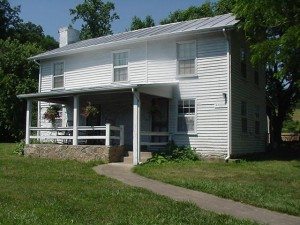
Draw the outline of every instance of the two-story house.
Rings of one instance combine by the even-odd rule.
[[[56,49],[31,57],[30,60],[34,60],[40,65],[39,88],[38,93],[20,95],[19,97],[27,99],[26,145],[30,143],[31,138],[42,140],[56,139],[69,140],[65,143],[76,145],[92,143],[110,145],[118,142],[133,150],[133,164],[140,163],[140,149],[157,150],[171,140],[178,145],[187,145],[195,148],[198,153],[204,156],[226,158],[248,153],[264,151],[266,140],[266,122],[265,81],[261,69],[252,67],[249,61],[249,50],[242,33],[237,30],[237,21],[232,14],[163,25],[86,40],[79,42],[79,32],[71,28],[60,29],[60,47]],[[54,104],[62,104],[62,109],[55,125],[43,118],[47,108]],[[99,112],[97,119],[90,120],[81,115],[82,107],[89,103],[98,108]],[[31,101],[38,101],[38,127],[31,127]]]

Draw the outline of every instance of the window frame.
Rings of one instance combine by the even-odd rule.
[[[197,116],[196,118],[197,112],[197,99],[195,98],[184,98],[180,99],[177,99],[176,102],[176,134],[180,134],[195,135],[197,134]],[[186,101],[188,100],[193,100],[195,104],[194,106],[195,110],[194,115],[189,115],[179,114],[178,110],[179,102],[182,101]],[[180,117],[193,117],[194,119],[194,130],[190,131],[179,131],[178,122],[178,118]]]
[[[261,112],[260,108],[260,105],[256,104],[255,103],[254,120],[254,133],[257,137],[258,136],[261,134],[260,126],[261,128],[260,119],[261,116],[260,113],[261,115],[260,110]],[[256,128],[257,122],[258,124],[258,132],[255,131],[257,131]]]
[[[181,41],[176,42],[176,74],[177,78],[186,78],[197,77],[197,42],[194,38],[193,40]],[[179,74],[179,64],[180,60],[178,56],[179,56],[179,47],[177,47],[181,44],[188,44],[191,43],[194,45],[195,52],[194,65],[194,74]],[[193,60],[191,59],[184,59],[187,60]]]
[[[112,83],[126,83],[130,81],[129,68],[130,50],[128,49],[121,49],[123,50],[119,50],[113,51],[111,52],[112,68]],[[117,66],[115,68],[114,61],[114,54],[123,53],[125,53],[126,52],[128,56],[127,61],[127,65]],[[117,68],[127,68],[127,80],[121,81],[115,81],[115,69],[119,69]]]
[[[65,61],[56,61],[52,63],[52,90],[57,90],[64,89],[65,87]],[[63,86],[61,87],[54,87],[54,83],[55,77],[63,77]],[[54,72],[55,74],[55,65],[57,64],[63,64],[63,74],[59,75],[55,75]]]
[[[244,134],[248,134],[248,127],[249,129],[248,120],[248,108],[247,104],[248,105],[247,101],[243,101],[243,99],[240,103],[240,114],[241,118],[240,116],[241,120],[240,118],[241,124],[241,133]],[[246,130],[243,130],[243,120],[246,120]],[[243,112],[243,103],[245,103],[245,115]]]
[[[247,80],[248,75],[247,72],[247,54],[246,49],[245,47],[241,47],[240,50],[239,55],[240,53],[240,74],[242,79]],[[243,65],[245,68],[245,73],[243,73]],[[242,53],[244,54],[244,58],[243,60]]]

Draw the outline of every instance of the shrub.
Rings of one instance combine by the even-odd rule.
[[[170,142],[161,152],[154,153],[152,158],[148,159],[147,162],[151,163],[155,163],[159,164],[171,161],[179,162],[182,161],[196,161],[200,159],[199,156],[194,149],[189,146],[177,146],[174,142]]]
[[[13,154],[20,155],[24,155],[24,151],[25,143],[23,140],[21,142],[17,144],[13,152]]]

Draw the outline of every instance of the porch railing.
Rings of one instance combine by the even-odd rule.
[[[149,136],[151,141],[152,137],[165,137],[165,141],[158,141],[141,142],[141,145],[152,146],[163,146],[168,144],[168,140],[169,142],[171,139],[171,133],[167,132],[155,132],[145,131],[141,131],[141,136]]]
[[[103,140],[105,141],[105,145],[107,146],[111,145],[111,140],[117,140],[119,141],[119,145],[124,145],[124,127],[123,125],[117,126],[113,126],[109,124],[104,125],[106,126],[78,126],[77,128],[78,132],[78,136],[76,138],[79,140]],[[30,127],[30,139],[43,139],[50,140],[48,139],[65,140],[70,140],[68,141],[74,140],[73,131],[73,127],[59,127],[55,128],[35,127]],[[45,132],[56,132],[56,135],[41,135],[41,133],[39,133],[44,131]],[[89,135],[87,135],[87,131],[102,131],[97,134]],[[31,134],[32,131],[36,132],[35,136]],[[60,132],[61,134],[58,133]]]

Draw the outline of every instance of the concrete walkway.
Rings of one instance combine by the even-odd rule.
[[[175,186],[168,184],[143,177],[131,172],[132,165],[120,163],[114,163],[110,164],[105,164],[94,167],[94,169],[98,174],[113,178],[123,182],[124,183],[132,186],[144,188],[160,195],[166,196],[178,201],[186,201],[194,203],[200,208],[221,214],[225,214],[233,216],[237,218],[254,220],[260,223],[275,225],[300,225],[300,217],[293,216],[264,209],[237,202],[227,199],[220,198],[210,194],[191,190]]]

